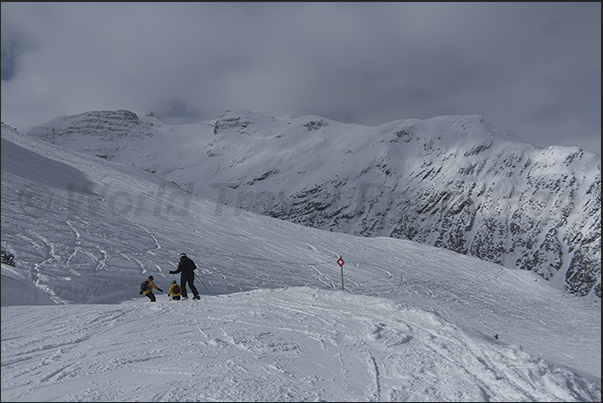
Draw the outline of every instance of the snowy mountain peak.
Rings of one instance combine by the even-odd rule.
[[[51,141],[56,140],[57,136],[61,136],[65,139],[72,140],[82,136],[90,136],[102,138],[107,141],[113,141],[125,137],[145,137],[151,135],[150,129],[154,124],[148,119],[145,121],[141,120],[135,113],[125,110],[117,110],[115,111],[91,111],[76,115],[64,116],[56,118],[44,125],[33,128],[28,133]]]
[[[407,132],[421,133],[420,137],[426,141],[428,139],[438,146],[446,149],[458,146],[458,143],[476,142],[481,143],[489,140],[502,142],[507,141],[515,143],[525,143],[521,137],[515,133],[507,130],[503,130],[489,123],[480,115],[445,115],[422,120],[409,121],[409,124],[405,124],[405,120],[400,122],[401,126],[400,131]]]
[[[153,125],[126,111],[96,112],[56,119],[28,133],[72,149],[138,166],[218,203],[237,209],[245,209],[313,227],[358,235],[394,237],[437,246],[506,266],[534,271],[563,289],[576,294],[601,296],[600,275],[600,156],[574,147],[551,147],[541,149],[525,143],[518,135],[490,124],[480,115],[454,115],[400,120],[374,127],[342,123],[315,116],[279,119],[246,110],[230,110],[214,121],[185,126]]]
[[[264,115],[245,110],[228,110],[218,119],[214,122],[214,134],[217,135],[225,131],[233,131],[242,134],[253,134],[245,129],[249,126],[263,126],[270,122],[274,121],[274,118],[270,118]]]
[[[68,144],[81,151],[91,153],[96,156],[107,159],[113,159],[118,151],[124,145],[119,142],[126,142],[132,144],[155,135],[156,131],[154,126],[160,121],[155,117],[147,116],[142,120],[136,113],[125,110],[117,110],[113,111],[91,111],[76,115],[57,117],[44,125],[35,127],[28,132],[29,135],[49,141],[56,144]]]

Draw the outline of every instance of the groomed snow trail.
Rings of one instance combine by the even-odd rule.
[[[41,306],[35,315],[28,313],[29,307],[2,307],[2,401],[279,401],[595,401],[600,398],[600,384],[527,354],[519,347],[471,336],[434,313],[398,304],[386,299],[302,287],[252,291],[218,296],[205,296],[199,301],[169,301],[161,294],[154,305],[143,298],[117,305]],[[27,314],[32,322],[25,328],[20,317]]]

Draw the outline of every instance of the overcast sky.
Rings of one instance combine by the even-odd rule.
[[[167,123],[192,123],[217,118],[229,109],[246,109],[275,117],[315,115],[343,122],[377,126],[397,119],[416,118],[424,119],[442,115],[482,115],[489,123],[517,132],[524,140],[537,146],[576,145],[601,154],[601,3],[490,3],[486,2],[454,3],[195,3],[153,2],[129,3],[1,3],[1,120],[18,129],[47,122],[57,116],[76,114],[92,110],[127,109],[140,114],[152,111]]]

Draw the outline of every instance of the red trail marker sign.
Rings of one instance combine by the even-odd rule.
[[[345,262],[344,261],[341,256],[340,256],[337,262],[339,265],[341,269],[341,276],[342,290],[344,290],[344,285],[343,270],[343,266]]]

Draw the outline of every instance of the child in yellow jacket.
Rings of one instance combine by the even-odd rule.
[[[169,290],[168,292],[168,296],[170,296],[171,295],[173,300],[180,300],[181,298],[181,289],[178,285],[176,281],[177,280],[173,280]]]
[[[152,301],[150,302],[155,302],[156,298],[152,291],[154,290],[152,289],[157,289],[158,291],[163,292],[162,290],[155,285],[153,281],[154,278],[151,274],[141,285],[140,295],[144,294]]]

